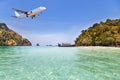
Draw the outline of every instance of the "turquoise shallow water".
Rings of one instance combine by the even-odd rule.
[[[120,80],[120,48],[88,48],[82,47],[84,48],[76,47],[72,48],[52,47],[0,47],[0,80]]]

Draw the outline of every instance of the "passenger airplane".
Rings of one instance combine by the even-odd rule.
[[[35,17],[39,16],[39,13],[41,13],[46,10],[46,7],[39,7],[35,9],[27,12],[27,11],[17,9],[13,8],[11,9],[15,10],[15,16],[11,16],[17,18],[21,18],[32,17],[32,19]],[[20,13],[22,13],[23,14],[18,14]],[[19,13],[18,13],[18,12],[19,12]]]

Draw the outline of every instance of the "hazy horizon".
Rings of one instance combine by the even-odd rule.
[[[101,1],[95,0],[90,1],[86,0],[70,0],[72,1],[66,0],[48,0],[44,1],[44,0],[39,1],[39,0],[32,1],[26,0],[22,1],[18,0],[11,0],[13,1],[7,0],[1,0],[0,3],[0,22],[3,22],[7,24],[9,28],[13,30],[31,41],[34,46],[37,42],[38,43],[41,45],[56,45],[59,43],[69,43],[73,44],[76,37],[80,34],[81,30],[86,29],[91,26],[95,23],[102,21],[104,21],[109,18],[110,19],[116,19],[120,18],[120,4],[119,6],[120,1],[118,0],[99,0]],[[12,8],[16,8],[28,11],[38,7],[40,6],[44,6],[48,9],[42,13],[39,17],[32,19],[30,18],[20,19],[10,17],[14,15],[14,10],[13,12]]]

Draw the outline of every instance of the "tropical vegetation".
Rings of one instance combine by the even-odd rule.
[[[120,46],[120,19],[113,20],[109,19],[108,19],[104,22],[96,23],[91,27],[87,28],[89,29],[83,30],[82,29],[80,36],[79,34],[78,38],[76,38],[75,43],[76,46]]]
[[[12,30],[7,27],[6,24],[2,23],[0,23],[0,46],[30,46],[31,44],[31,42],[21,36]]]

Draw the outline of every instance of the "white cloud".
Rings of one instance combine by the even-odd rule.
[[[72,39],[72,37],[66,34],[59,33],[57,34],[37,34],[34,33],[30,34],[24,34],[24,36],[28,38],[33,44],[34,46],[37,42],[38,43],[41,45],[57,45],[59,43],[70,43],[74,42],[70,39]]]
[[[78,25],[72,26],[70,29],[63,33],[64,32],[59,33],[55,32],[50,33],[48,32],[44,33],[46,32],[42,33],[44,32],[40,33],[42,32],[36,32],[29,30],[23,30],[20,26],[19,28],[19,24],[17,27],[13,27],[16,25],[9,25],[9,27],[21,35],[25,38],[26,38],[31,41],[33,45],[36,45],[38,43],[41,45],[57,45],[59,43],[69,43],[73,44],[75,39],[78,35],[80,31],[78,28]]]

